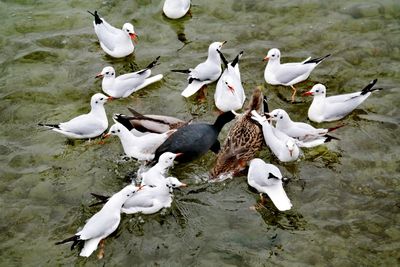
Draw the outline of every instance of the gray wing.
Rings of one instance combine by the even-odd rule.
[[[275,75],[276,80],[283,84],[286,84],[303,75],[306,74],[313,69],[313,68],[312,64],[291,63],[285,63],[287,64],[282,64],[276,72]]]
[[[82,135],[85,135],[92,134],[102,128],[103,128],[103,125],[99,120],[88,114],[84,114],[74,118],[67,122],[62,123],[58,124],[60,125],[60,129],[64,131]]]

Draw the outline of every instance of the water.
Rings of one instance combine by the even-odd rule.
[[[173,266],[392,266],[400,264],[399,191],[399,112],[400,6],[399,1],[265,1],[259,0],[225,1],[194,1],[193,16],[172,22],[161,15],[162,2],[145,0],[125,2],[102,1],[71,1],[0,1],[1,28],[0,45],[1,151],[0,214],[0,266],[108,265]],[[216,115],[213,100],[214,85],[210,86],[206,103],[199,103],[194,99],[186,100],[179,95],[186,83],[184,75],[169,72],[170,69],[190,67],[204,60],[210,42],[228,40],[223,50],[230,60],[241,50],[245,51],[240,66],[247,97],[255,86],[262,85],[272,108],[283,107],[297,120],[305,120],[310,99],[298,98],[304,102],[294,105],[289,104],[290,90],[286,88],[267,86],[262,78],[265,65],[261,61],[270,47],[281,48],[283,62],[333,54],[312,73],[308,81],[299,85],[300,91],[305,91],[318,81],[327,84],[329,95],[362,89],[371,79],[378,78],[378,86],[386,89],[373,95],[358,109],[343,121],[347,125],[335,134],[342,140],[305,152],[300,162],[280,165],[266,150],[259,154],[264,160],[279,165],[284,175],[292,178],[285,190],[294,204],[292,211],[280,213],[269,202],[264,210],[257,212],[248,209],[258,201],[258,195],[248,188],[245,177],[212,184],[203,182],[216,157],[211,153],[192,163],[175,167],[172,173],[191,186],[178,193],[172,208],[160,214],[149,216],[124,216],[116,234],[107,239],[105,259],[98,261],[94,255],[88,259],[78,258],[78,250],[70,251],[68,245],[54,246],[55,242],[72,235],[98,208],[88,208],[93,201],[89,192],[110,194],[119,190],[135,173],[139,164],[121,160],[122,148],[117,139],[112,139],[103,146],[82,141],[68,142],[63,136],[37,128],[36,123],[62,121],[87,111],[90,96],[100,91],[101,85],[94,77],[106,65],[113,65],[119,74],[145,66],[160,54],[162,63],[155,68],[155,73],[165,73],[165,79],[126,99],[112,102],[106,105],[106,113],[127,113],[126,105],[145,113],[168,114],[181,118],[212,122]],[[124,59],[114,59],[105,55],[96,41],[90,15],[85,12],[95,8],[115,26],[131,21],[139,35],[139,42],[134,55]],[[178,37],[189,42],[185,47]],[[337,124],[327,123],[321,127],[329,127]],[[226,136],[226,128],[220,138]]]

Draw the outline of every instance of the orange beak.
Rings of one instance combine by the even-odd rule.
[[[108,138],[111,134],[109,133],[105,134],[103,134],[102,139],[104,139]]]
[[[182,153],[177,153],[176,156],[176,158],[184,154]]]
[[[302,94],[304,96],[312,96],[313,94],[313,92],[309,91]]]
[[[135,33],[129,33],[130,36],[132,40],[136,43],[137,43],[137,34]]]
[[[188,187],[188,185],[184,183],[181,183],[183,184],[179,187]]]
[[[141,185],[139,186],[137,191],[139,191],[146,185]]]
[[[104,76],[103,74],[99,73],[94,77],[96,78],[100,78]]]
[[[269,59],[268,55],[267,57],[266,55],[263,59],[263,61],[268,61]]]

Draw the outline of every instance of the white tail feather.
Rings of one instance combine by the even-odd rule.
[[[97,249],[98,245],[102,238],[100,237],[101,238],[97,238],[86,240],[85,241],[84,246],[80,253],[80,256],[84,257],[88,257]]]

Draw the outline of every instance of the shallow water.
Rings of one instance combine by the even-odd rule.
[[[400,6],[399,1],[271,1],[253,0],[231,1],[193,1],[192,16],[174,22],[162,17],[160,1],[126,1],[71,1],[0,1],[1,28],[0,45],[1,76],[0,183],[0,257],[0,266],[110,265],[171,266],[361,266],[394,266],[400,264],[399,140],[399,112]],[[278,212],[269,202],[264,210],[256,212],[249,209],[260,197],[249,189],[244,176],[223,182],[210,184],[204,181],[215,157],[211,152],[193,163],[177,166],[171,173],[191,186],[177,193],[173,207],[160,214],[148,216],[124,216],[116,234],[106,240],[106,257],[99,262],[94,255],[88,259],[80,258],[77,250],[70,251],[68,245],[54,246],[55,242],[72,235],[98,208],[88,208],[93,201],[90,192],[110,194],[119,190],[133,177],[139,166],[135,161],[122,161],[122,146],[115,137],[103,146],[83,141],[70,142],[58,134],[38,128],[37,122],[59,122],[88,111],[89,96],[101,90],[101,83],[93,78],[105,65],[113,65],[119,74],[143,67],[160,54],[162,62],[153,72],[165,74],[165,79],[125,99],[111,102],[105,107],[110,119],[113,113],[127,113],[126,105],[145,113],[166,114],[186,119],[212,122],[216,115],[213,100],[214,84],[208,88],[207,102],[198,103],[195,98],[185,99],[179,95],[186,83],[184,75],[169,72],[170,69],[190,67],[204,60],[210,42],[228,40],[222,51],[230,60],[241,50],[245,51],[240,66],[247,97],[258,84],[269,98],[271,108],[283,107],[297,120],[305,120],[310,99],[300,98],[301,104],[289,105],[290,89],[283,87],[265,85],[263,77],[265,64],[261,61],[270,47],[281,48],[283,62],[333,54],[312,73],[311,78],[297,87],[303,92],[319,81],[328,86],[328,95],[361,90],[371,79],[378,78],[378,86],[385,89],[373,95],[354,112],[342,121],[347,125],[334,134],[341,139],[312,150],[305,150],[300,162],[281,164],[264,149],[260,157],[279,166],[284,175],[292,178],[285,189],[293,204],[292,211]],[[86,11],[95,9],[115,26],[131,21],[139,35],[139,42],[133,55],[124,59],[114,59],[105,55],[97,43],[90,16]],[[330,127],[337,123],[325,123],[321,127]],[[226,127],[220,139],[226,136]],[[188,44],[182,48],[184,38]]]

